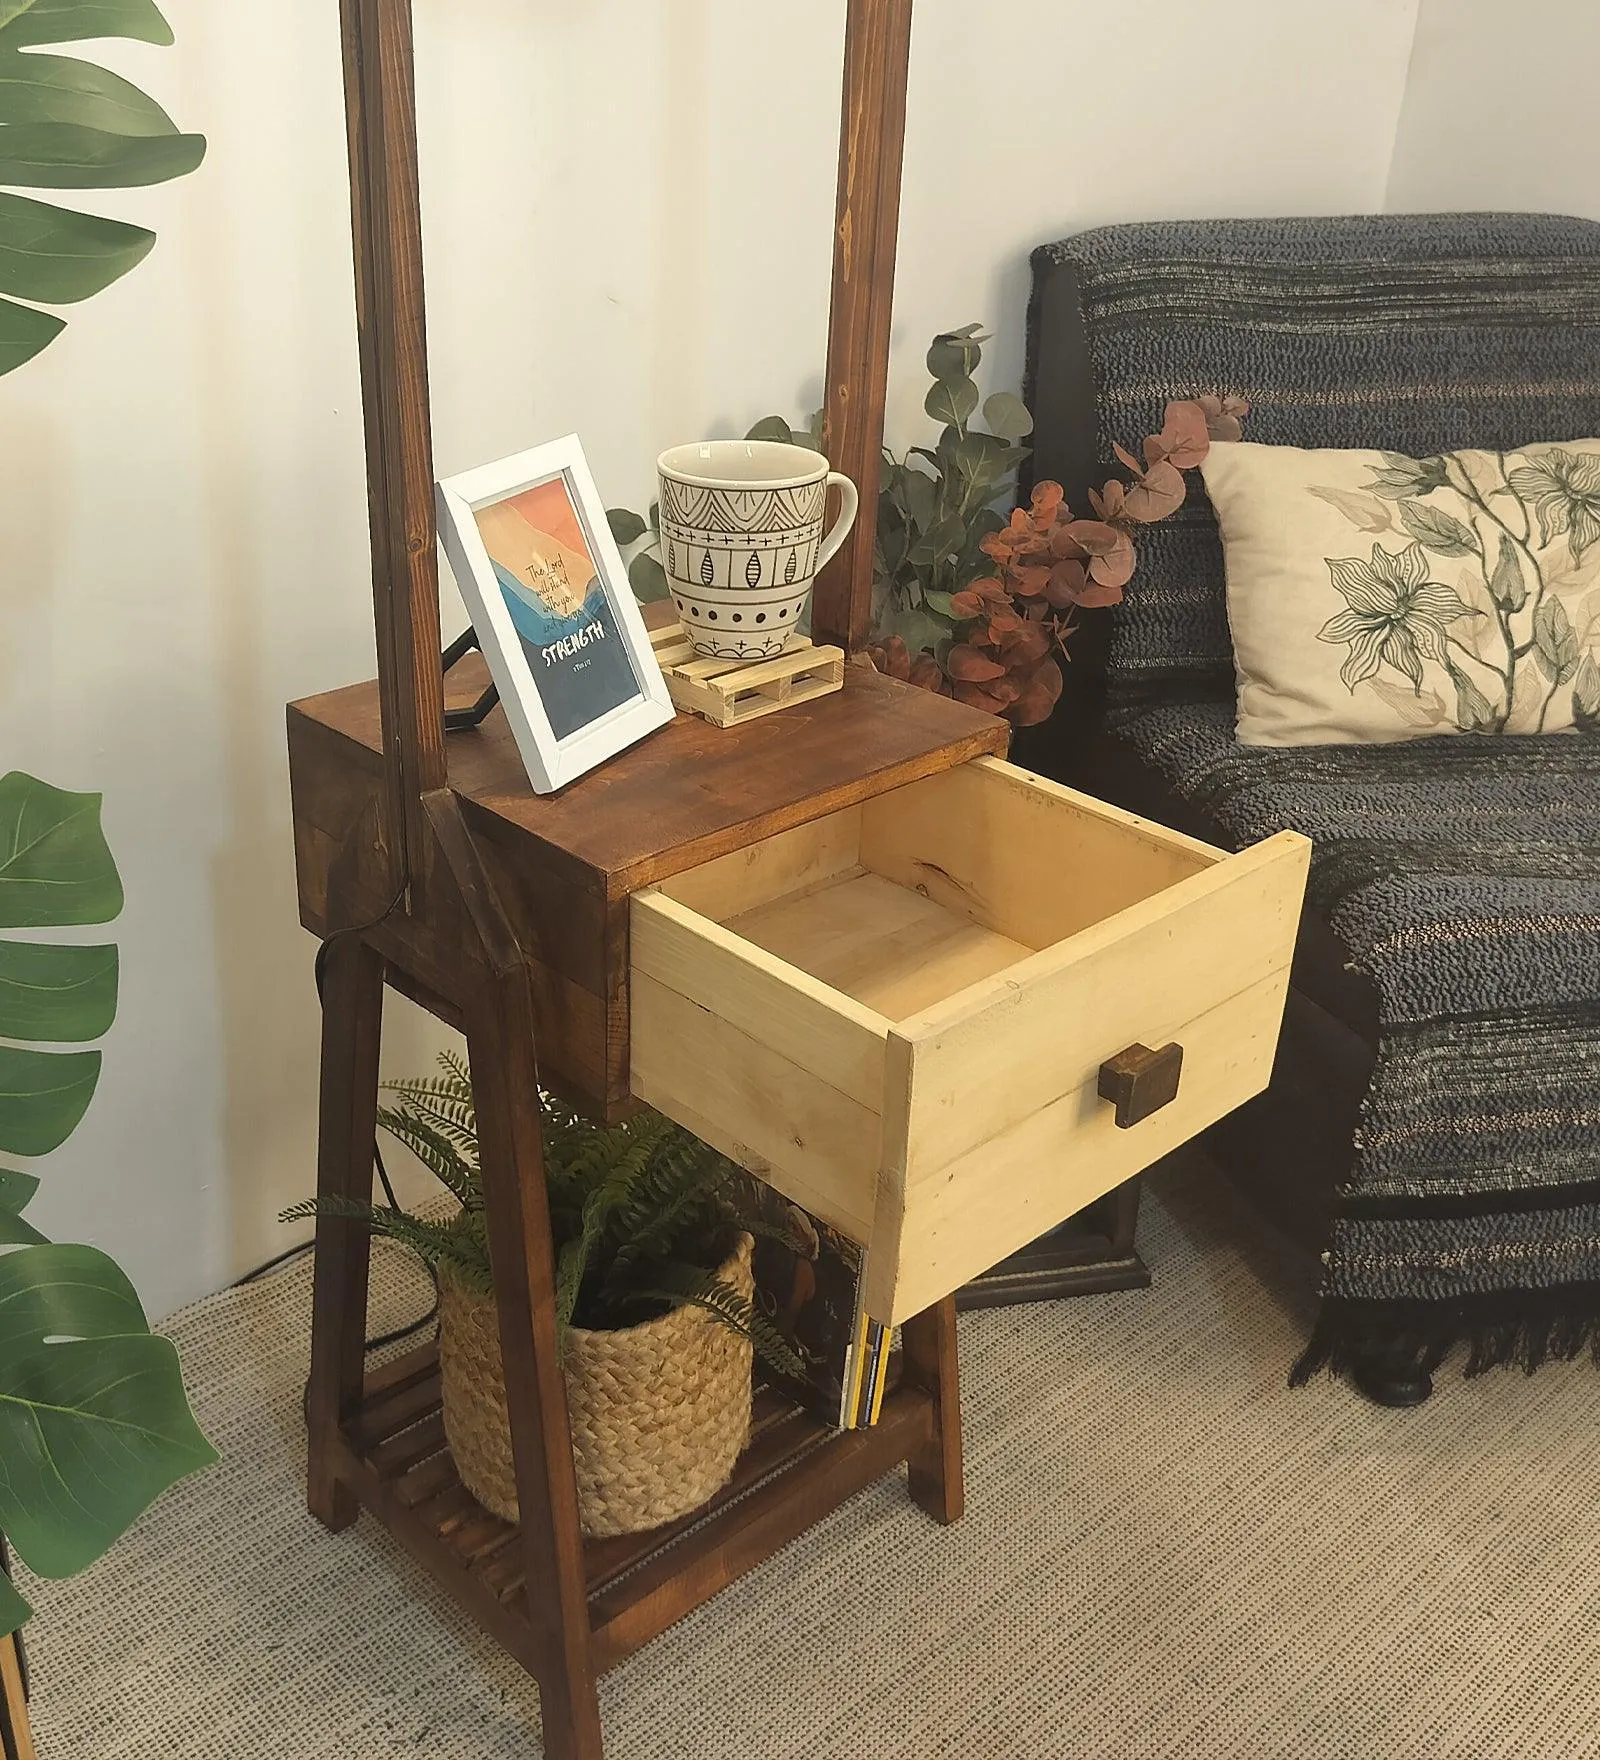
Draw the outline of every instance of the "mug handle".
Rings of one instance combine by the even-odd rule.
[[[822,540],[817,567],[819,572],[832,558],[848,536],[856,520],[859,507],[858,491],[852,480],[838,471],[829,471],[826,484],[839,489],[841,500],[840,511],[834,523]]]

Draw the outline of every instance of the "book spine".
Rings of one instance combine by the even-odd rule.
[[[892,1328],[882,1326],[879,1331],[875,1379],[870,1410],[866,1422],[870,1425],[876,1425],[880,1419],[888,1378],[888,1368],[892,1344]]]
[[[852,1342],[846,1359],[838,1424],[841,1429],[857,1428],[857,1416],[868,1345],[869,1321],[864,1309],[858,1311]]]

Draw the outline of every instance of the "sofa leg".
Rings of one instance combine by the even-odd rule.
[[[1433,1393],[1433,1377],[1413,1360],[1400,1359],[1389,1353],[1374,1351],[1357,1362],[1349,1372],[1352,1383],[1367,1400],[1379,1406],[1395,1409],[1409,1409],[1422,1405]]]

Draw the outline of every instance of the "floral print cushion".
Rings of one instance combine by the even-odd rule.
[[[1223,536],[1228,611],[1238,682],[1238,739],[1245,745],[1284,746],[1398,741],[1438,734],[1600,732],[1600,440],[1579,440],[1503,452],[1467,450],[1420,459],[1374,450],[1313,450],[1240,442],[1215,444],[1202,469]]]

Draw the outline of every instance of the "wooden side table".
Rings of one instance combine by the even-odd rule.
[[[290,706],[289,743],[301,919],[324,943],[324,1000],[317,1187],[327,1198],[368,1196],[385,983],[466,1032],[476,1094],[484,1186],[521,1520],[513,1527],[480,1509],[459,1482],[443,1434],[433,1345],[366,1375],[363,1345],[370,1238],[332,1213],[317,1222],[310,1422],[309,1507],[332,1530],[368,1509],[538,1679],[549,1760],[600,1760],[597,1675],[901,1461],[914,1499],[940,1522],[957,1520],[964,1499],[953,1291],[1112,1187],[1266,1084],[1306,870],[1304,840],[1285,836],[1233,858],[1004,764],[1004,723],[853,666],[841,691],[723,730],[686,715],[554,796],[533,795],[501,712],[445,740],[409,0],[342,0],[379,678]],[[876,1428],[838,1435],[763,1393],[752,1439],[729,1487],[694,1517],[647,1535],[587,1542],[582,1534],[555,1321],[554,1272],[541,1149],[541,1083],[608,1121],[643,1101],[657,1106],[867,1246],[866,1305],[879,1323],[902,1325],[903,1369]],[[862,523],[816,587],[815,634],[854,653],[867,634],[911,13],[910,0],[849,0],[825,448],[862,494]],[[1105,1066],[1171,1068],[1181,1040],[1182,1083],[1108,1104]],[[463,707],[479,701],[488,677],[471,656],[449,675]]]

